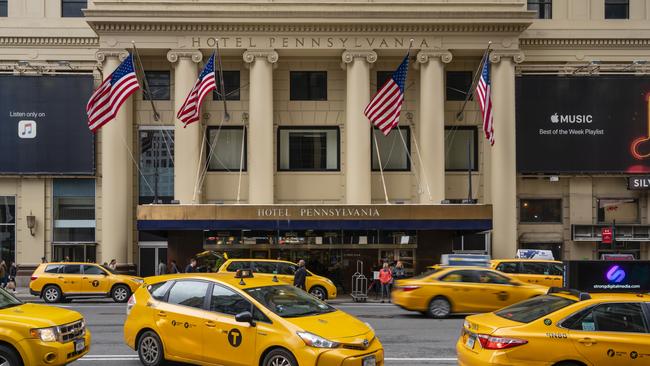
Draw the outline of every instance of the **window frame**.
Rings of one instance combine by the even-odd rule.
[[[327,70],[289,70],[289,101],[295,102],[314,101],[328,101],[328,74]],[[311,75],[312,74],[325,74],[325,79],[324,77],[325,82],[324,98],[322,99],[315,99],[311,94],[312,87],[311,83],[309,84],[308,93],[307,99],[295,99],[292,86],[293,75],[298,73]],[[295,95],[296,97],[299,95]],[[310,79],[311,82],[311,76]]]
[[[407,142],[406,163],[406,168],[383,168],[383,172],[410,172],[412,168],[411,159],[412,154],[411,141],[411,131],[410,126],[398,126],[399,130],[392,133],[400,133],[400,131],[407,131],[406,136],[404,136],[404,140]],[[373,135],[376,131],[380,131],[380,129],[372,125],[371,132],[370,140],[371,154],[371,172],[378,172],[382,171],[378,168],[376,170],[373,166],[373,160],[377,153],[377,149],[375,147],[375,140]],[[399,145],[403,147],[403,143]],[[379,164],[379,161],[376,162]],[[399,139],[401,140],[401,136]]]
[[[173,185],[173,175],[175,171],[175,161],[174,154],[175,148],[174,139],[175,135],[174,126],[164,125],[140,125],[137,130],[138,162],[138,169],[143,170],[147,167],[142,165],[142,141],[140,133],[153,131],[154,136],[159,132],[164,135],[164,141],[169,137],[171,141],[171,155],[169,158],[170,165],[166,169],[172,169],[172,187]],[[153,203],[154,195],[142,195],[142,191],[140,187],[144,172],[142,171],[138,176],[137,187],[138,191],[137,195],[139,204],[148,204]],[[163,203],[170,203],[166,200],[170,201],[174,199],[173,194],[173,186],[172,188],[171,196],[159,194],[158,199],[163,201]],[[149,182],[153,185],[156,182]],[[171,136],[167,136],[168,132]],[[157,160],[161,160],[159,156]],[[165,150],[168,148],[165,145]]]
[[[81,270],[83,274],[94,275],[107,275],[108,277],[108,272],[101,267],[102,266],[91,264],[83,264],[81,268]],[[102,272],[100,274],[96,274],[86,273],[85,268],[86,267],[92,267],[97,269]]]
[[[64,180],[68,178],[56,178],[52,183],[51,207],[52,217],[51,223],[52,237],[51,245],[97,245],[97,222],[98,218],[97,211],[97,179],[93,178],[74,178],[70,180],[92,180],[93,184],[93,196],[83,196],[79,195],[73,196],[59,196],[54,193],[55,180],[59,179]],[[88,241],[77,241],[57,240],[55,237],[55,233],[57,228],[56,224],[59,220],[55,213],[57,206],[57,197],[70,197],[75,198],[92,197],[94,210],[95,212],[93,222],[94,222],[93,231],[93,239]],[[85,227],[71,227],[71,229],[79,229]],[[84,246],[84,257],[86,257],[86,249]],[[90,220],[75,220],[78,221],[92,221]],[[95,251],[95,256],[98,254]]]
[[[243,158],[241,170],[243,172],[247,172],[248,148],[248,129],[243,125],[233,125],[231,126],[207,126],[206,134],[207,142],[205,149],[206,149],[206,155],[209,159],[206,159],[207,171],[210,172],[236,172],[238,173],[240,169],[234,169],[220,168],[214,169],[209,167],[210,153],[210,132],[213,130],[218,130],[219,128],[222,130],[242,130],[244,135]]]
[[[564,218],[564,201],[562,197],[522,197],[518,197],[518,224],[534,225],[563,224]],[[560,200],[560,221],[523,221],[521,213],[523,205],[521,201],[541,201],[544,200]]]
[[[604,13],[603,15],[605,20],[629,20],[630,18],[630,1],[628,0],[610,2],[610,0],[604,0]],[[626,16],[621,18],[615,18],[607,17],[607,7],[609,6],[620,7],[625,7],[626,11]]]
[[[223,70],[224,78],[224,87],[226,90],[226,96],[225,101],[241,101],[241,70],[237,69],[238,70]],[[226,79],[225,74],[237,73],[238,77],[238,82],[236,87],[237,88],[233,89],[238,91],[237,93],[229,94],[227,84],[226,86],[225,79]],[[224,101],[222,100],[217,93],[217,89],[221,88],[219,84],[218,88],[212,91],[212,100],[220,102]],[[234,92],[231,89],[230,92]],[[236,98],[233,97],[236,95]]]
[[[88,1],[86,0],[61,0],[60,4],[61,6],[61,18],[84,18],[85,16],[82,10],[81,9],[87,9],[88,7]],[[74,4],[80,3],[79,4],[83,3],[86,5],[80,9],[81,12],[81,16],[77,16],[65,15],[64,12],[64,5],[65,3]]]
[[[186,279],[174,280],[172,284],[168,289],[164,297],[164,303],[175,306],[179,306],[194,309],[209,311],[209,300],[212,298],[209,296],[212,285],[211,287],[212,282],[206,280],[191,278]],[[184,282],[199,282],[208,284],[201,308],[181,304],[173,303],[169,302],[169,296],[173,288],[179,283],[183,283]],[[162,301],[161,299],[157,301]]]
[[[152,101],[167,101],[171,100],[171,70],[145,70],[144,72],[150,91],[152,88],[151,81],[148,77],[148,75],[155,74],[166,74],[168,83],[165,87],[167,87],[166,98],[160,98],[153,95]],[[142,101],[149,101],[143,87],[142,92]],[[155,85],[155,87],[162,87],[164,86]]]
[[[276,142],[277,150],[276,157],[277,171],[280,172],[341,172],[341,134],[339,126],[331,126],[309,125],[302,125],[300,126],[278,126],[276,134],[277,138],[277,144]],[[281,168],[282,143],[281,138],[281,132],[287,130],[285,131],[296,130],[335,130],[337,135],[336,144],[337,152],[336,169],[292,169],[291,168],[285,169]]]
[[[553,11],[553,4],[552,0],[527,0],[527,11],[536,11],[536,19],[547,20],[552,19]],[[530,9],[530,5],[536,5],[538,6],[537,10],[533,9]],[[548,14],[548,17],[541,17],[542,14]],[[548,6],[548,13],[547,13],[545,7]],[[539,11],[544,7],[545,11]]]
[[[444,138],[445,142],[445,172],[467,172],[469,169],[448,169],[446,165],[447,143],[446,144],[448,130],[473,130],[473,139],[474,143],[473,154],[473,161],[474,163],[471,169],[472,172],[479,172],[479,149],[478,126],[451,126],[445,125],[445,134]]]
[[[613,301],[609,302],[601,302],[573,312],[556,323],[559,328],[577,332],[590,332],[598,334],[608,333],[625,334],[650,334],[650,306],[647,302],[641,301]],[[638,304],[640,307],[644,322],[643,326],[645,327],[646,332],[642,333],[636,332],[605,331],[597,330],[570,329],[565,323],[571,318],[577,314],[591,312],[597,307],[607,305],[613,305],[615,304]],[[583,314],[582,318],[584,318]]]
[[[596,210],[595,215],[595,219],[597,224],[605,224],[612,225],[613,223],[605,220],[601,221],[599,215],[600,217],[600,201],[603,200],[610,200],[608,201],[618,200],[622,201],[627,200],[631,200],[635,201],[636,205],[636,220],[632,221],[622,221],[621,222],[619,218],[619,224],[637,224],[641,223],[641,201],[639,197],[620,197],[600,196],[596,196],[595,199],[595,206]]]

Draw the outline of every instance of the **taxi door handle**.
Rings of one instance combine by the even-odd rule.
[[[161,317],[165,317],[167,316],[166,312],[162,311],[160,311],[156,314]]]
[[[591,338],[582,338],[584,339],[579,339],[578,342],[586,345],[589,346],[597,343],[596,340],[595,340]]]
[[[88,277],[84,277],[81,279],[88,279]]]
[[[58,279],[63,280],[64,278],[65,277],[59,276]]]
[[[216,327],[216,323],[212,321],[206,321],[205,324],[208,327]]]

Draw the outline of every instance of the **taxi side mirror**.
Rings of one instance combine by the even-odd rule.
[[[252,326],[256,326],[252,316],[251,312],[247,311],[240,313],[235,316],[235,321],[243,323],[248,323]]]

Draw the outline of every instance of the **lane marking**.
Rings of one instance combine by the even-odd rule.
[[[384,358],[385,361],[402,361],[406,362],[417,361],[448,361],[452,362],[457,361],[457,358]]]

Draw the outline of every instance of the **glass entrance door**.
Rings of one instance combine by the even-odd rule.
[[[139,242],[139,275],[142,277],[153,276],[158,275],[158,267],[161,262],[165,264],[166,272],[168,272],[167,251],[167,242]]]

